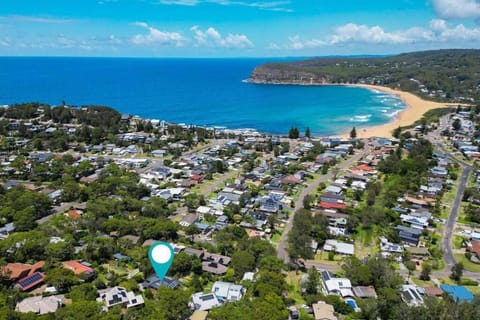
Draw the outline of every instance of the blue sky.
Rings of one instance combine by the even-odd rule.
[[[185,57],[257,57],[368,54],[388,54],[410,51],[443,48],[480,48],[480,0],[255,0],[251,1],[245,0],[0,0],[0,55],[78,56]]]

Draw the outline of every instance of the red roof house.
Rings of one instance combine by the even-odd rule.
[[[90,274],[94,273],[94,269],[80,262],[73,260],[69,261],[67,261],[63,262],[63,267],[66,269],[71,270],[74,274],[78,275],[83,274]]]
[[[344,203],[338,203],[321,201],[319,205],[320,208],[325,209],[336,209],[343,210],[347,208],[347,205]]]

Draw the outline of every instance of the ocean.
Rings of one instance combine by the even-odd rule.
[[[308,126],[314,135],[332,135],[347,132],[354,126],[359,127],[375,126],[392,121],[398,112],[406,107],[400,99],[395,96],[358,87],[326,86],[261,85],[243,82],[257,65],[278,59],[172,59],[138,58],[85,58],[63,57],[0,57],[0,105],[35,101],[57,105],[65,101],[67,105],[103,105],[112,107],[122,113],[128,113],[151,119],[157,119],[178,123],[236,128],[253,128],[266,133],[286,134],[293,125],[303,132]]]

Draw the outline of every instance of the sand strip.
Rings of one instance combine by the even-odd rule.
[[[385,137],[387,138],[392,137],[392,131],[400,126],[405,126],[413,124],[417,120],[421,119],[424,113],[430,110],[438,108],[442,108],[461,105],[458,103],[443,103],[425,100],[411,93],[392,89],[388,87],[363,84],[353,84],[348,86],[360,87],[392,94],[397,96],[404,102],[407,107],[398,114],[394,121],[383,125],[368,127],[356,126],[357,136],[358,138],[381,137]]]

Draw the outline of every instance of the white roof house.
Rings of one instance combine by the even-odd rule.
[[[423,304],[423,300],[422,296],[424,293],[424,289],[413,285],[402,285],[401,294],[402,298],[404,302],[411,306],[418,306]]]
[[[323,249],[325,251],[333,251],[336,253],[346,255],[353,255],[354,253],[354,245],[352,244],[340,242],[336,240],[332,239],[328,239],[325,243]]]
[[[107,309],[114,306],[118,305],[122,305],[128,307],[126,308],[131,308],[142,305],[144,304],[144,300],[142,295],[136,295],[131,291],[127,292],[125,288],[121,287],[114,287],[103,291],[97,299],[98,302],[104,303]]]
[[[229,282],[216,281],[213,285],[212,290],[212,292],[216,295],[219,300],[225,301],[237,301],[241,299],[243,295],[243,287]]]
[[[210,293],[204,294],[203,292],[199,292],[197,293],[196,293],[191,296],[193,304],[194,309],[203,311],[205,310],[209,310],[213,308],[221,305],[217,297],[214,293]]]
[[[215,210],[207,206],[199,206],[196,210],[197,213],[202,214],[210,214]]]
[[[15,310],[19,312],[25,313],[32,312],[39,315],[56,312],[58,308],[59,308],[63,305],[64,295],[58,295],[56,296],[50,296],[46,297],[38,296],[27,298],[17,303]]]
[[[332,294],[339,295],[343,297],[354,297],[354,294],[352,290],[352,286],[350,280],[345,278],[331,278],[331,279],[324,281],[325,290],[327,291],[327,294]]]

